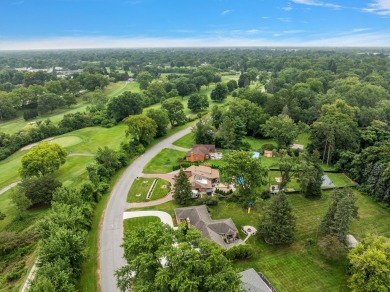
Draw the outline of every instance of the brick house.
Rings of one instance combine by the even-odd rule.
[[[193,162],[198,161],[203,162],[206,160],[210,159],[210,154],[212,153],[216,153],[216,150],[215,145],[207,144],[194,144],[192,149],[186,153],[186,161]]]

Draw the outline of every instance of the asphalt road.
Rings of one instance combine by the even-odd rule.
[[[110,292],[119,291],[116,285],[116,279],[114,275],[115,270],[125,265],[125,261],[123,258],[123,250],[120,246],[123,239],[123,213],[126,209],[126,201],[128,192],[135,178],[141,176],[144,166],[156,155],[164,148],[168,148],[172,143],[186,134],[190,133],[191,129],[187,128],[169,137],[152,147],[130,165],[116,183],[111,193],[104,215],[103,223],[100,232],[100,248],[99,252],[100,260],[100,275],[101,287],[103,292]]]

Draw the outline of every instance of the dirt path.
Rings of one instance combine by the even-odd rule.
[[[16,186],[20,183],[20,181],[16,181],[18,182],[15,182],[1,189],[0,190],[0,195],[6,192],[12,188]]]

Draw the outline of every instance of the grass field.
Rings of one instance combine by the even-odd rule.
[[[151,223],[160,222],[160,220],[158,217],[152,216],[146,216],[148,217],[143,217],[133,218],[127,219],[123,221],[124,229],[124,234],[125,234],[131,230],[141,229]]]
[[[145,173],[149,173],[153,174],[158,173],[168,173],[172,171],[172,166],[178,164],[178,160],[184,158],[186,153],[181,151],[165,148],[150,161],[145,167],[143,171]]]
[[[173,141],[173,146],[174,145],[186,148],[192,148],[195,142],[195,135],[192,133],[190,133],[186,135],[179,139],[174,142]]]
[[[321,199],[315,200],[309,200],[298,194],[288,195],[288,199],[297,217],[297,230],[295,243],[289,247],[273,247],[268,245],[258,236],[250,238],[247,243],[254,248],[254,256],[248,260],[233,263],[239,272],[251,267],[263,273],[278,291],[349,291],[346,285],[345,266],[344,258],[337,262],[329,262],[321,255],[315,245],[307,245],[307,239],[317,239],[318,226],[328,207],[331,191],[325,191]],[[353,220],[350,231],[359,241],[368,233],[375,233],[390,237],[390,211],[381,207],[369,197],[356,191],[360,220]],[[254,207],[250,214],[236,203],[221,201],[218,206],[208,207],[213,219],[232,218],[239,230],[244,225],[258,226],[265,207],[270,202],[268,201]],[[172,201],[161,205],[141,209],[145,210],[156,210],[165,211],[174,216],[174,209],[181,206]]]
[[[170,189],[170,184],[168,181],[161,179],[157,179],[157,182],[154,188],[150,199],[147,199],[146,197],[155,179],[153,178],[140,178],[134,181],[128,194],[127,202],[145,202],[158,199],[164,197],[169,193]],[[169,186],[165,188],[162,186]]]

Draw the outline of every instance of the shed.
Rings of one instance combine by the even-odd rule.
[[[263,157],[271,157],[269,158],[273,157],[273,152],[271,151],[265,150],[263,155],[265,156]]]

